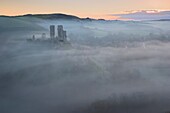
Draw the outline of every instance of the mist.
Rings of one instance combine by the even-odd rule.
[[[13,18],[5,19],[1,17],[0,38],[1,45],[0,46],[0,112],[3,113],[114,113],[165,113],[170,111],[170,90],[170,85],[169,81],[170,77],[170,52],[169,54],[170,46],[170,32],[169,21],[96,21],[88,21],[48,20],[44,20],[25,18],[21,18],[14,20]],[[49,37],[49,25],[63,25],[67,32],[69,42],[71,43],[71,47],[66,47],[56,48],[56,45],[52,46],[27,42],[26,39],[35,35],[36,39],[40,37],[42,33],[46,33]],[[13,22],[13,25],[8,25],[8,22]]]

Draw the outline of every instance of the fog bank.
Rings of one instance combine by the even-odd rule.
[[[170,85],[169,81],[170,77],[170,56],[169,52],[170,48],[169,37],[170,39],[168,23],[158,22],[124,22],[120,21],[110,22],[92,22],[48,21],[42,21],[34,25],[40,26],[41,30],[30,31],[30,30],[22,32],[21,30],[6,33],[0,35],[1,44],[0,55],[0,111],[2,113],[71,113],[124,113],[162,113],[170,111],[170,102],[169,93]],[[48,37],[48,29],[50,24],[63,24],[68,33],[68,37],[72,45],[70,48],[61,48],[59,49],[41,44],[29,43],[25,40],[34,34],[38,37],[39,34],[46,32]]]

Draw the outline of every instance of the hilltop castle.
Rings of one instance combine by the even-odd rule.
[[[66,42],[67,40],[67,35],[65,30],[63,30],[63,26],[62,25],[58,25],[57,32],[58,30],[58,36],[55,36],[55,25],[51,25],[50,28],[50,36],[51,40],[54,40],[58,42]]]
[[[44,33],[43,32],[40,38],[36,38],[34,34],[32,37],[33,38],[27,39],[27,41],[36,42],[46,42],[55,43],[60,45],[61,44],[69,44],[68,40],[67,39],[67,32],[63,29],[63,25],[58,25],[57,30],[57,34],[58,34],[56,37],[55,33],[56,35],[55,25],[50,25],[49,30],[50,28],[50,33],[49,37],[46,37],[46,34]]]

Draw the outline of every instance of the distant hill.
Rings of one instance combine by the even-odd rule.
[[[39,30],[43,30],[45,29],[34,22],[29,21],[22,19],[15,18],[11,17],[4,16],[0,16],[0,33],[3,32],[19,31],[30,31]]]
[[[32,30],[31,31],[38,30],[42,30],[45,29],[36,23],[43,21],[41,20],[65,20],[82,21],[96,21],[94,20],[98,21],[96,19],[88,18],[80,18],[76,16],[64,14],[58,13],[54,13],[56,14],[30,14],[14,16],[10,16],[0,15],[0,32],[17,31],[28,31]],[[105,21],[103,20],[98,20],[101,21]]]
[[[35,18],[39,19],[52,20],[75,20],[90,21],[97,20],[97,19],[93,19],[88,17],[86,18],[82,18],[72,15],[63,14],[59,13],[55,13],[53,14],[30,14],[15,16],[10,16],[0,15],[0,17],[4,17],[15,18],[25,18],[23,19],[28,18],[34,18],[35,20]],[[98,19],[100,21],[106,21],[103,19]]]
[[[25,15],[15,16],[13,17],[33,17],[41,19],[48,19],[52,20],[59,19],[72,20],[77,20],[78,19],[79,21],[80,18],[76,16],[64,14],[56,13],[58,14],[29,14]]]
[[[161,19],[159,20],[155,20],[158,21],[170,21],[170,19]]]

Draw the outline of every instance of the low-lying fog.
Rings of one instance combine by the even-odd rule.
[[[0,113],[163,113],[170,112],[170,81],[170,41],[170,22],[155,21],[137,22],[112,21],[108,22],[102,21],[89,21],[85,22],[79,21],[46,21],[42,20],[37,23],[26,20],[27,24],[20,23],[18,18],[16,25],[12,19],[10,20],[0,19],[1,23],[0,32],[0,101]],[[31,43],[26,41],[27,38],[32,37],[33,34],[38,37],[41,33],[45,32],[49,36],[49,31],[48,29],[50,24],[62,24],[67,31],[69,40],[72,46],[69,48],[62,48],[48,47],[47,45]],[[13,22],[13,25],[8,27],[2,25],[5,21],[8,25],[9,20]]]

